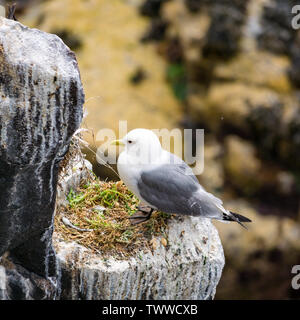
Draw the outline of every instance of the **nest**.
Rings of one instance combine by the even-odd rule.
[[[55,218],[55,228],[57,236],[65,241],[75,241],[80,244],[96,253],[109,257],[122,258],[136,255],[138,252],[152,249],[153,241],[153,237],[161,237],[161,244],[167,245],[166,233],[167,221],[171,216],[160,212],[155,212],[149,220],[141,224],[132,226],[128,218],[137,211],[138,200],[126,187],[122,181],[114,182],[101,181],[99,178],[93,177],[80,186],[78,190],[70,190],[67,199],[69,204],[65,207],[58,208],[58,213]],[[66,217],[70,225],[65,223]]]

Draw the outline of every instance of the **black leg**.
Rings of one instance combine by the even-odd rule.
[[[146,205],[139,205],[138,204],[137,209],[142,212],[147,213],[151,210],[151,207],[150,207]]]
[[[10,5],[7,6],[8,13],[7,15],[7,19],[9,19],[17,21],[16,17],[15,16],[16,6],[17,6],[15,2],[14,4]]]
[[[150,219],[151,217],[151,215],[154,210],[155,209],[151,208],[150,211],[144,211],[140,210],[138,211],[133,215],[128,218],[131,220],[131,224],[135,225],[146,221]]]

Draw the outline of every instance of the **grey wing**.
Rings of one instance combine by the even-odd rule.
[[[175,155],[169,152],[170,163],[179,163],[179,169],[183,172],[191,177],[197,184],[199,188],[197,194],[194,193],[190,198],[191,206],[193,206],[193,215],[200,215],[198,214],[205,215],[214,214],[217,212],[217,217],[220,213],[220,211],[224,210],[223,205],[222,207],[223,201],[212,194],[206,191],[199,183],[191,168],[181,159]],[[217,211],[216,210],[217,207]]]
[[[198,185],[198,186],[202,187],[199,183],[196,177],[193,172],[193,171],[182,159],[175,155],[171,153],[169,153],[169,163],[172,165],[176,165],[178,166],[178,170],[185,174],[186,175],[190,176]]]
[[[138,182],[138,187],[141,197],[151,205],[159,210],[169,213],[176,213],[189,215],[193,214],[189,203],[194,193],[198,190],[200,186],[196,177],[188,170],[192,170],[184,163],[171,165],[167,164],[143,172]]]
[[[201,216],[218,219],[222,218],[224,210],[222,200],[209,193],[200,185],[191,168],[183,161],[172,154],[170,154],[171,164],[175,159],[177,164],[163,165],[157,168],[143,172],[138,182],[138,186],[140,194],[144,200],[159,210],[169,213],[175,213],[196,216]]]

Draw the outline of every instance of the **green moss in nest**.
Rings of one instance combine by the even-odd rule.
[[[151,238],[160,236],[166,237],[167,220],[170,218],[170,215],[156,211],[148,221],[138,225],[131,225],[129,217],[137,211],[138,200],[126,187],[122,181],[114,182],[110,182],[102,181],[97,178],[92,178],[75,191],[71,189],[67,197],[68,202],[68,206],[59,208],[55,220],[55,229],[58,236],[66,241],[75,241],[95,252],[101,253],[104,256],[113,256],[117,258],[135,255],[138,251],[151,249]],[[67,218],[75,227],[92,231],[81,231],[66,225],[62,220],[63,217]]]

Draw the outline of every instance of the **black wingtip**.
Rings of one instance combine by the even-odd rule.
[[[241,222],[237,220],[236,221],[237,223],[247,230],[249,229]]]
[[[243,223],[243,222],[247,223],[249,222],[253,222],[250,219],[242,215],[232,212],[229,213],[231,214],[223,214],[223,220],[228,221],[234,221],[241,225],[244,228],[248,230],[248,229]]]
[[[244,216],[230,211],[231,214],[235,217],[241,222],[251,222],[253,221],[248,218]]]

